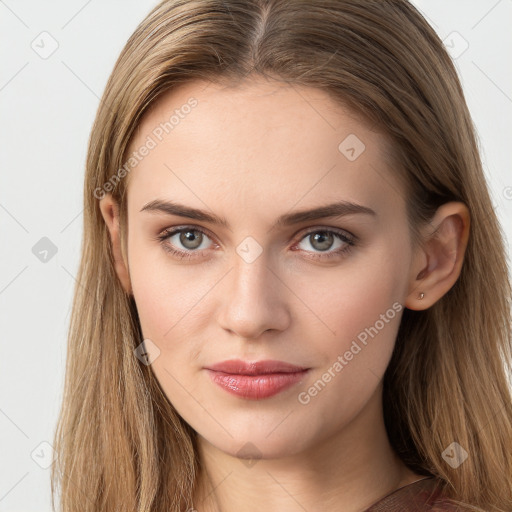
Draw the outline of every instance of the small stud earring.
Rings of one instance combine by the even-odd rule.
[[[418,297],[419,300],[423,299],[425,295],[423,292],[420,292],[419,296]]]

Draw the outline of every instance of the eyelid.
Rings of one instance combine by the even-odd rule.
[[[355,242],[358,241],[358,237],[345,229],[333,226],[321,225],[317,225],[315,226],[310,226],[299,230],[291,237],[295,239],[300,236],[299,241],[309,234],[321,231],[332,231],[343,236]],[[198,225],[184,224],[186,225],[175,225],[162,230],[157,237],[158,238],[165,235],[171,236],[183,230],[188,229],[201,232],[207,235],[210,239],[215,240],[216,238],[208,229]]]
[[[358,241],[358,237],[352,233],[342,228],[331,226],[326,226],[318,225],[320,226],[315,226],[311,228],[303,228],[306,230],[305,232],[301,231],[297,232],[301,234],[300,239],[301,239],[308,235],[312,233],[320,232],[324,231],[333,232],[342,236],[354,242]]]
[[[157,236],[157,238],[161,237],[165,235],[172,236],[180,232],[188,230],[193,231],[198,231],[202,233],[207,235],[211,239],[217,239],[208,229],[201,226],[195,225],[191,225],[187,224],[185,225],[174,225],[164,229],[160,231],[160,232]]]

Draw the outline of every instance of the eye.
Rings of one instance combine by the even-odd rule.
[[[158,239],[166,251],[181,259],[184,258],[192,258],[197,256],[193,253],[209,248],[202,246],[203,243],[208,236],[205,231],[197,228],[187,227],[183,227],[179,228],[166,229],[162,234],[158,235],[157,239]],[[172,242],[168,242],[174,238],[176,239]],[[175,249],[176,245],[179,249]],[[180,249],[181,246],[185,249]]]
[[[351,249],[355,244],[356,240],[355,236],[341,230],[325,229],[316,229],[310,231],[303,236],[300,243],[294,247],[298,247],[304,240],[308,243],[305,245],[313,248],[313,253],[309,257],[317,259],[324,259],[334,257],[340,257]],[[307,252],[312,252],[303,246],[301,249]],[[331,250],[334,246],[336,250]]]

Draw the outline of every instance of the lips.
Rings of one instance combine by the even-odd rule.
[[[269,360],[249,362],[236,359],[226,361],[209,366],[205,368],[213,382],[228,392],[243,398],[257,400],[273,396],[301,381],[310,369],[281,361]]]

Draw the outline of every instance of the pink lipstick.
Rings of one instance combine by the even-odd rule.
[[[304,378],[309,369],[280,361],[268,360],[252,362],[246,362],[238,359],[225,361],[205,368],[208,372],[213,382],[229,392],[243,398],[255,400],[271,397],[299,382]]]

